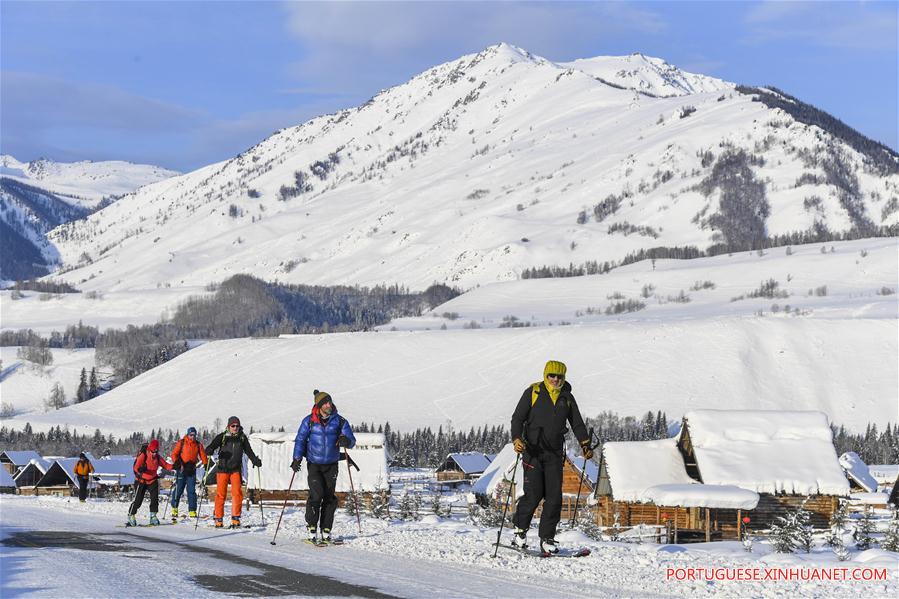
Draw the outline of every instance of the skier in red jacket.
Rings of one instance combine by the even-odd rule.
[[[149,524],[153,526],[161,524],[156,516],[158,511],[159,477],[158,472],[159,468],[170,471],[174,470],[174,466],[159,455],[159,441],[154,439],[149,442],[147,449],[139,454],[134,464],[135,482],[137,486],[136,494],[129,510],[127,526],[137,526],[136,514],[143,501],[145,493],[149,490],[150,494],[150,515]]]

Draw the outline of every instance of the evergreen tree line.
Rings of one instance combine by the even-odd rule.
[[[439,427],[436,433],[429,427],[403,432],[394,430],[388,422],[384,424],[359,423],[354,426],[355,432],[376,432],[385,434],[392,465],[402,467],[439,468],[449,453],[472,451],[495,454],[512,440],[506,425],[472,427],[466,432]],[[154,438],[160,441],[163,452],[168,452],[185,432],[168,429],[152,429],[149,434],[138,432],[119,438],[96,429],[93,434],[83,435],[64,426],[53,427],[47,432],[34,432],[29,423],[20,432],[5,426],[0,427],[0,450],[34,450],[43,455],[76,455],[82,451],[89,451],[98,457],[105,453],[120,454],[135,454],[143,444]],[[642,417],[622,416],[610,411],[605,411],[594,417],[585,418],[585,424],[594,431],[594,442],[654,440],[669,437],[669,421],[665,412],[648,412]],[[844,427],[831,426],[837,455],[853,450],[868,464],[899,464],[899,424],[887,424],[880,433],[876,424],[870,423],[864,433],[850,433]],[[198,438],[207,443],[222,429],[224,425],[198,429]],[[571,436],[568,446],[576,448],[577,442]],[[262,431],[249,426],[248,433]],[[599,461],[599,451],[595,451],[594,460]],[[298,423],[292,423],[286,428],[292,430]]]
[[[899,154],[887,146],[863,135],[836,118],[812,105],[805,103],[775,87],[769,86],[765,89],[754,87],[739,85],[734,88],[737,92],[752,96],[753,101],[761,102],[770,108],[778,108],[789,114],[796,120],[804,124],[816,126],[831,134],[865,156],[871,167],[881,176],[899,173]]]
[[[29,329],[0,332],[0,346],[27,346],[29,355],[49,354],[45,348],[97,348],[97,365],[111,369],[116,384],[120,384],[188,350],[188,339],[218,339],[287,334],[368,330],[393,318],[420,314],[459,295],[459,290],[435,283],[423,292],[412,292],[399,285],[372,287],[284,285],[279,283],[268,283],[248,275],[235,275],[217,286],[212,297],[191,297],[178,306],[171,320],[155,324],[100,331],[97,327],[81,324],[68,326],[63,332],[54,331],[46,338]]]

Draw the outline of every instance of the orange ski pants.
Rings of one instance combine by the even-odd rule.
[[[214,513],[214,518],[223,518],[224,510],[224,505],[229,484],[231,488],[232,506],[232,515],[239,517],[241,514],[243,498],[242,491],[242,481],[240,472],[226,473],[216,473],[216,493]]]

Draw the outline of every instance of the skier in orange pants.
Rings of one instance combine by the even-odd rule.
[[[211,456],[217,449],[218,453],[216,481],[217,486],[214,511],[215,527],[219,528],[223,527],[224,505],[229,484],[231,488],[232,506],[231,528],[239,528],[243,501],[242,484],[243,457],[245,452],[249,461],[256,467],[261,467],[262,463],[252,450],[248,438],[244,433],[238,417],[233,416],[228,419],[228,427],[225,431],[215,436],[211,443],[206,447],[206,453]]]

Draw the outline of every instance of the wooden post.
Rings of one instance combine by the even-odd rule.
[[[678,544],[678,516],[679,508],[675,506],[674,525],[674,544]]]
[[[742,513],[741,515],[742,510],[738,508],[737,513],[737,539],[742,541]]]
[[[658,506],[656,506],[656,524],[657,526],[660,525],[661,521],[660,520],[660,507]]]
[[[710,542],[710,511],[707,506],[705,509],[705,532],[706,542]]]

